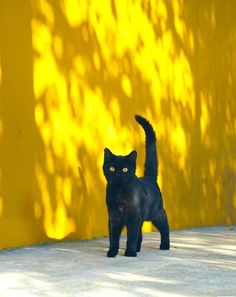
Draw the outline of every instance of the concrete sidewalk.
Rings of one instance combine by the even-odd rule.
[[[99,296],[124,297],[163,296],[167,297],[178,296],[236,296],[236,226],[229,228],[225,227],[197,228],[171,232],[171,248],[168,252],[158,250],[159,242],[159,233],[153,233],[145,234],[142,251],[137,258],[130,258],[124,257],[125,238],[122,239],[120,254],[114,259],[104,257],[108,246],[108,239],[103,239],[88,241],[80,241],[36,246],[12,250],[0,251],[0,297],[32,297],[36,296],[45,297],[82,297]]]

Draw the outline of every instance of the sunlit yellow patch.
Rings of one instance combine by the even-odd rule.
[[[99,71],[101,66],[100,62],[100,58],[97,52],[94,52],[93,56],[93,60],[95,68]]]
[[[60,188],[57,187],[57,191],[60,196],[56,202],[56,207],[54,209],[50,195],[48,189],[48,183],[44,174],[43,170],[37,165],[36,171],[36,175],[40,184],[42,192],[42,197],[44,217],[44,224],[46,233],[49,238],[61,239],[63,238],[72,232],[75,231],[75,227],[74,222],[72,218],[68,217],[65,204],[63,201],[63,196],[60,195],[63,188],[60,184]],[[41,207],[37,204],[35,204],[34,212],[35,210],[35,215],[39,217],[41,214]],[[59,177],[57,184],[62,182]],[[57,193],[54,194],[57,195]]]
[[[86,65],[85,61],[81,58],[83,57],[77,56],[76,57],[74,60],[74,67],[77,75],[76,79],[78,84],[78,74],[79,76],[83,76],[85,75]],[[77,86],[78,88],[78,85]]]
[[[173,8],[174,14],[174,22],[177,33],[179,34],[182,39],[185,32],[186,28],[186,27],[182,17],[181,16],[182,10],[181,12],[182,2],[180,1],[174,1],[173,4],[174,10]]]
[[[35,120],[37,124],[38,125],[39,125],[43,124],[44,120],[44,111],[42,105],[36,105],[35,110]]]
[[[210,162],[209,165],[209,170],[210,176],[212,179],[215,175],[216,171],[216,164],[214,162]]]
[[[127,75],[123,75],[122,78],[121,82],[122,88],[127,97],[129,97],[129,99],[132,95],[132,87],[129,77]]]
[[[62,58],[63,50],[63,45],[62,41],[59,36],[55,36],[53,39],[53,47],[56,55],[58,59],[61,59]]]
[[[32,1],[31,3],[33,11],[38,11],[36,10],[43,11],[43,13],[42,14],[44,18],[44,22],[48,27],[52,28],[54,27],[55,15],[54,10],[51,4],[46,0],[39,0],[36,2]]]
[[[87,1],[79,0],[64,0],[62,1],[61,1],[63,9],[62,11],[64,12],[66,17],[68,21],[72,27],[79,26],[82,22],[86,20],[87,11],[88,5]]]
[[[165,4],[164,0],[157,1],[153,0],[151,1],[152,9],[151,14],[153,22],[155,23],[160,22],[161,29],[164,31],[166,30],[167,12],[166,4]]]
[[[114,120],[116,124],[116,125],[120,126],[120,107],[118,103],[118,98],[114,98],[114,96],[111,100],[110,105],[110,109],[112,112],[113,118],[114,116]]]
[[[145,232],[152,232],[153,230],[153,226],[151,222],[144,222],[142,227],[142,231]]]
[[[202,94],[201,95],[201,120],[200,118],[201,131],[202,139],[204,139],[204,137],[207,131],[207,129],[209,122],[209,111],[205,101]]]

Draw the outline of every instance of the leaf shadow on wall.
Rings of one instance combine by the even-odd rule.
[[[107,2],[107,6],[102,9],[95,0],[91,5],[84,3],[84,7],[76,19],[75,12],[67,7],[69,2],[46,1],[32,3],[32,17],[29,6],[24,12],[28,22],[14,29],[27,38],[29,48],[27,52],[23,49],[16,54],[9,50],[20,42],[16,34],[11,33],[7,50],[1,52],[2,74],[2,93],[9,95],[12,101],[19,95],[10,90],[25,90],[21,100],[8,118],[11,101],[3,101],[1,108],[1,117],[3,129],[1,156],[2,160],[2,180],[5,185],[13,184],[16,175],[20,183],[16,191],[28,191],[27,183],[31,184],[30,199],[24,198],[16,203],[21,206],[21,217],[24,212],[23,200],[31,216],[30,220],[39,225],[39,238],[66,239],[99,237],[107,234],[107,217],[105,203],[105,181],[101,171],[104,146],[108,146],[116,153],[127,153],[132,149],[138,149],[138,172],[142,174],[142,165],[144,161],[144,139],[132,116],[136,113],[143,114],[152,122],[157,133],[160,165],[159,177],[170,222],[171,228],[212,224],[233,223],[235,215],[235,166],[232,161],[235,157],[235,107],[234,98],[235,72],[233,48],[235,41],[235,22],[232,14],[234,2],[230,1],[221,5],[211,0],[203,3],[175,1],[176,6],[171,5],[169,1],[162,1],[162,10],[151,3],[144,1],[137,5],[128,3],[124,8],[114,1]],[[24,157],[18,171],[12,176],[6,159],[4,165],[4,157],[10,147],[12,156],[16,150],[6,130],[19,110],[21,115],[18,123],[29,133],[24,140],[21,152]],[[3,217],[7,217],[10,210],[15,214],[11,202],[16,194],[3,187],[2,192]],[[12,76],[15,68],[20,75],[22,68],[24,74],[19,81],[15,79],[15,88],[7,78]],[[27,215],[23,225],[33,233],[33,227],[27,224]],[[12,170],[19,159],[17,155],[12,160]],[[223,21],[222,9],[230,16]],[[8,59],[12,59],[12,54],[16,62],[14,68]],[[32,164],[25,174],[24,164]],[[12,128],[11,133],[17,132],[17,125]]]

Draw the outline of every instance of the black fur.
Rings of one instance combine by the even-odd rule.
[[[147,120],[136,114],[135,119],[143,128],[146,136],[146,155],[144,177],[139,178],[135,175],[137,154],[135,150],[126,156],[120,156],[114,155],[107,147],[104,151],[104,158],[103,171],[107,181],[106,196],[106,200],[109,218],[109,232],[110,246],[106,256],[110,257],[114,257],[118,254],[119,248],[119,241],[122,229],[125,225],[127,228],[127,242],[125,256],[134,257],[141,250],[142,236],[142,225],[144,221],[151,221],[160,232],[161,236],[161,240],[160,249],[166,250],[169,249],[169,227],[166,213],[163,206],[162,196],[159,187],[156,182],[158,167],[155,133],[151,125]]]

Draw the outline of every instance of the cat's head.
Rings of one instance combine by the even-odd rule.
[[[130,154],[123,156],[118,155],[120,156],[115,155],[107,148],[105,148],[104,152],[104,156],[103,171],[108,183],[117,184],[125,184],[129,182],[135,177],[136,165],[137,152],[133,150]]]

